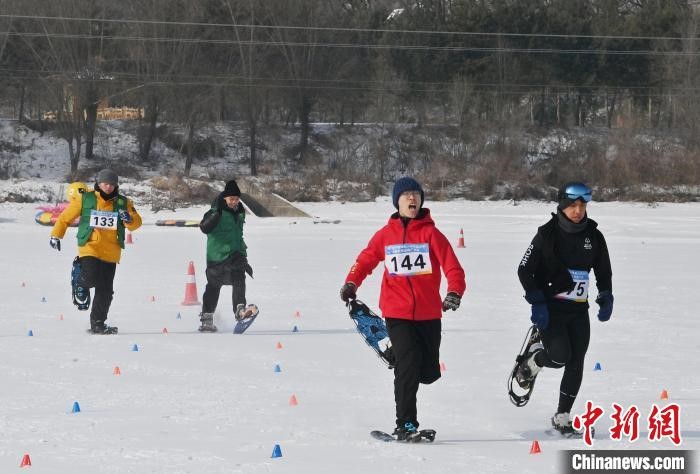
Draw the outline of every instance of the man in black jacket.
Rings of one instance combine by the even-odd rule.
[[[591,189],[581,182],[569,182],[558,191],[558,209],[549,222],[539,228],[518,267],[518,276],[526,293],[525,298],[531,306],[531,320],[540,330],[542,344],[533,345],[528,356],[521,364],[516,374],[516,380],[522,388],[528,389],[541,367],[564,368],[557,411],[552,418],[553,427],[564,434],[574,432],[569,415],[582,381],[585,355],[589,344],[590,330],[588,311],[589,271],[594,269],[598,294],[596,301],[600,306],[597,318],[601,321],[608,321],[612,313],[614,299],[612,293],[612,272],[606,242],[595,221],[587,217],[586,208],[592,197]]]

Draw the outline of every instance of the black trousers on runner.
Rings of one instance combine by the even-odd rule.
[[[585,356],[588,348],[590,337],[590,323],[587,311],[565,313],[559,312],[551,312],[548,329],[541,331],[541,337],[545,350],[536,357],[536,364],[546,367],[555,368],[565,367],[560,386],[560,393],[557,413],[569,413],[578,394],[583,379]]]
[[[396,407],[396,419],[397,427],[403,427],[408,421],[418,428],[417,411],[417,394],[419,383],[430,384],[439,379],[441,375],[439,363],[439,351],[441,340],[441,320],[417,321],[390,318],[386,318],[386,324],[396,362],[394,369],[394,391]]]
[[[116,270],[117,263],[107,262],[91,256],[86,256],[79,259],[81,267],[80,279],[82,286],[89,288],[94,288],[94,295],[92,299],[90,318],[91,323],[91,327],[104,325],[106,319],[113,299],[113,286]]]
[[[207,262],[206,274],[207,282],[203,296],[202,313],[213,313],[216,309],[220,294],[221,287],[225,285],[232,285],[232,304],[234,315],[238,304],[246,305],[246,295],[245,270],[247,263],[247,258],[237,252],[222,262]]]

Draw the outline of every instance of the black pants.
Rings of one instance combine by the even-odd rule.
[[[220,294],[221,287],[224,285],[232,285],[232,305],[234,313],[238,304],[246,305],[245,267],[247,263],[246,258],[237,253],[222,262],[214,263],[208,261],[206,272],[207,282],[203,296],[202,313],[213,313],[216,309]]]
[[[408,421],[418,428],[417,413],[417,394],[419,383],[430,384],[439,379],[441,375],[439,364],[439,351],[441,339],[441,320],[417,321],[387,318],[386,323],[396,362],[394,370],[394,391],[396,407],[396,422],[398,427],[403,427]]]
[[[116,263],[107,262],[91,256],[86,256],[79,259],[81,267],[80,280],[83,287],[90,288],[94,288],[94,295],[92,299],[91,312],[90,314],[91,326],[102,325],[107,318],[113,297],[113,284],[116,271]]]
[[[553,368],[559,368],[564,367],[564,371],[560,385],[559,403],[557,413],[569,413],[578,394],[583,377],[585,356],[588,348],[590,336],[590,325],[588,313],[584,312],[567,313],[555,312],[550,314],[549,327],[541,332],[542,340],[545,350],[537,356],[536,361],[538,365]]]

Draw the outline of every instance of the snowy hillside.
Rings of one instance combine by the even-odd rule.
[[[205,238],[196,228],[155,227],[156,218],[200,219],[204,207],[155,214],[141,207],[145,225],[135,233],[117,270],[114,301],[108,322],[121,328],[118,336],[88,336],[88,316],[70,305],[69,270],[75,251],[74,230],[69,230],[60,254],[48,246],[49,228],[34,224],[35,204],[0,203],[0,344],[3,350],[0,359],[0,472],[18,472],[24,454],[30,455],[33,473],[354,473],[358,472],[485,473],[556,473],[559,450],[584,448],[582,441],[555,439],[544,434],[556,406],[561,372],[546,369],[539,377],[532,401],[522,409],[509,404],[505,383],[530,319],[515,271],[537,227],[547,220],[553,204],[455,201],[435,204],[427,198],[438,227],[455,243],[462,228],[467,248],[455,249],[467,273],[468,290],[460,310],[445,315],[441,357],[444,367],[442,380],[419,390],[419,422],[439,432],[434,445],[383,444],[368,437],[371,429],[392,430],[394,420],[392,375],[362,342],[338,297],[338,290],[356,255],[393,210],[387,198],[361,204],[301,203],[301,208],[325,221],[340,219],[340,224],[314,224],[313,219],[248,218],[245,234],[256,278],[247,280],[248,300],[261,306],[261,316],[244,336],[233,335],[229,288],[222,289],[217,318],[219,334],[198,334],[198,306],[182,306],[188,261],[194,261],[200,300],[204,288]],[[607,410],[597,425],[596,449],[676,449],[668,438],[650,443],[644,418],[654,404],[678,403],[681,407],[681,449],[700,449],[700,366],[696,294],[697,269],[700,264],[700,208],[698,204],[643,205],[593,202],[588,209],[606,235],[612,259],[615,309],[610,323],[600,323],[592,314],[592,334],[582,389],[574,409],[580,414],[587,399]],[[640,441],[612,441],[607,431],[612,403],[638,407],[642,415]],[[376,308],[380,272],[375,272],[359,290],[359,297]],[[534,440],[538,440],[542,453],[529,454]],[[282,457],[271,458],[274,446],[280,445]],[[669,401],[658,398],[667,389]],[[82,411],[71,413],[76,401]]]

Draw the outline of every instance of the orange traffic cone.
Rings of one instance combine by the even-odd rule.
[[[278,349],[282,349],[283,347],[281,343],[282,342],[277,342],[276,347]]]
[[[296,397],[294,394],[290,397],[289,404],[290,406],[294,406],[298,405],[298,402]]]
[[[301,318],[301,312],[297,310],[298,311],[295,311],[294,317],[297,318]]]
[[[180,304],[185,305],[199,305],[200,303],[197,298],[197,290],[196,285],[194,265],[192,261],[190,261],[188,267],[184,301]]]
[[[121,375],[121,371],[119,366],[115,366],[113,370],[113,374],[116,375]]]
[[[29,467],[31,466],[31,462],[29,454],[24,454],[24,455],[21,462],[20,467]]]
[[[133,244],[132,233],[128,231],[126,239],[126,244]]]
[[[531,454],[536,454],[541,453],[541,451],[539,443],[537,440],[534,440],[531,446],[530,453]]]
[[[668,393],[666,389],[663,389],[660,395],[660,399],[663,400],[668,400]]]
[[[464,239],[463,229],[460,229],[460,234],[457,247],[460,248],[465,248]]]
[[[165,327],[162,329],[162,333],[164,334],[168,334],[168,330],[167,327]]]

